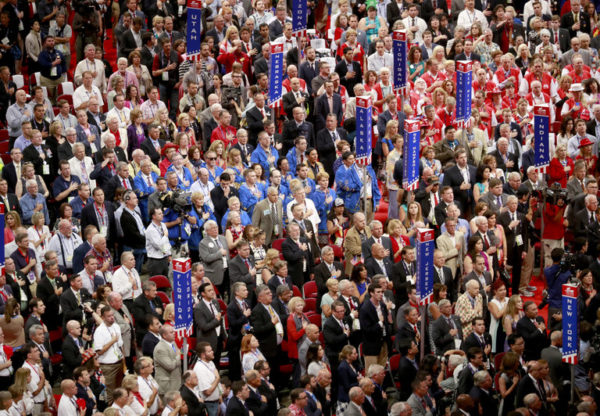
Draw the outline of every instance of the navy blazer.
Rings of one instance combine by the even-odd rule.
[[[325,120],[328,114],[334,114],[337,116],[337,120],[338,124],[342,121],[343,117],[342,106],[342,100],[340,94],[334,93],[332,98],[333,108],[330,108],[328,103],[327,94],[323,94],[315,100],[315,120],[314,131],[319,131],[325,127]]]
[[[77,124],[75,128],[77,135],[77,141],[85,144],[86,148],[91,147],[90,143],[85,132],[80,124]],[[101,138],[100,131],[94,124],[89,124],[89,128],[91,133],[95,136],[95,145],[97,149],[101,149]]]
[[[349,403],[349,397],[348,393],[351,387],[358,386],[358,368],[353,369],[350,365],[346,360],[342,360],[339,365],[337,369],[338,381],[338,401],[345,403]]]

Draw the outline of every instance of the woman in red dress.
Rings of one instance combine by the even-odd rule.
[[[560,145],[556,148],[555,157],[550,161],[549,172],[549,180],[548,182],[550,185],[557,182],[560,183],[562,188],[566,188],[567,182],[573,171],[574,163],[572,159],[567,154],[566,146]]]

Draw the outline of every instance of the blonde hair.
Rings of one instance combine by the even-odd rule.
[[[298,304],[299,303],[303,303],[301,304],[305,305],[305,301],[303,298],[296,296],[294,297],[292,297],[288,303],[288,308],[290,311],[290,313],[294,313],[295,309]]]

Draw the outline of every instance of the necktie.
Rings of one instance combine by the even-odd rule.
[[[242,260],[244,261],[244,262],[248,270],[250,270],[250,264],[247,258]]]
[[[151,176],[149,175],[145,178],[147,179],[147,183],[149,187],[152,187],[152,183]]]
[[[595,223],[595,214],[592,212],[591,214],[590,223]]]
[[[83,182],[87,183],[89,182],[84,161],[82,161],[80,162],[81,168],[81,174]]]
[[[125,189],[129,189],[128,188],[126,179],[124,179],[122,180],[123,186]]]
[[[541,394],[541,397],[542,401],[546,401],[546,392],[544,387],[543,382],[542,380],[538,380],[537,382],[539,390]]]
[[[435,206],[437,206],[439,202],[437,193],[433,193],[434,200]]]
[[[7,299],[8,301],[8,296],[5,294],[4,289],[0,289],[0,295],[3,299],[6,304]]]
[[[129,270],[128,274],[130,278],[132,281],[132,288],[134,291],[138,289],[137,280],[134,276],[132,272],[130,271]]]
[[[412,18],[412,26],[415,26],[416,22],[416,19],[414,18]]]
[[[149,300],[149,302],[152,312],[155,312],[155,306],[153,302],[151,301],[153,300]]]
[[[497,204],[500,208],[502,205],[502,201],[501,196],[497,196]]]
[[[79,291],[77,293],[76,291],[76,296],[78,304],[79,306],[81,303],[81,295]]]
[[[488,249],[490,245],[486,232],[485,234],[484,232],[483,237],[485,243],[485,247],[484,248]]]

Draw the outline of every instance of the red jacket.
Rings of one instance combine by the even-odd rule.
[[[298,343],[306,333],[304,327],[297,331],[296,324],[294,318],[294,314],[291,310],[287,320],[288,356],[289,358],[298,359]],[[303,319],[308,322],[307,316],[303,315]]]
[[[541,238],[546,239],[559,240],[563,238],[565,233],[565,228],[563,224],[563,215],[565,207],[560,208],[557,206],[546,202],[546,208],[544,211],[544,232]]]
[[[573,172],[574,164],[573,160],[567,156],[567,166],[571,166],[570,167],[569,175],[565,172],[564,167],[560,161],[555,157],[551,160],[548,173],[549,175],[548,185],[550,186],[556,182],[560,183],[562,188],[566,188],[568,179],[570,175]]]

